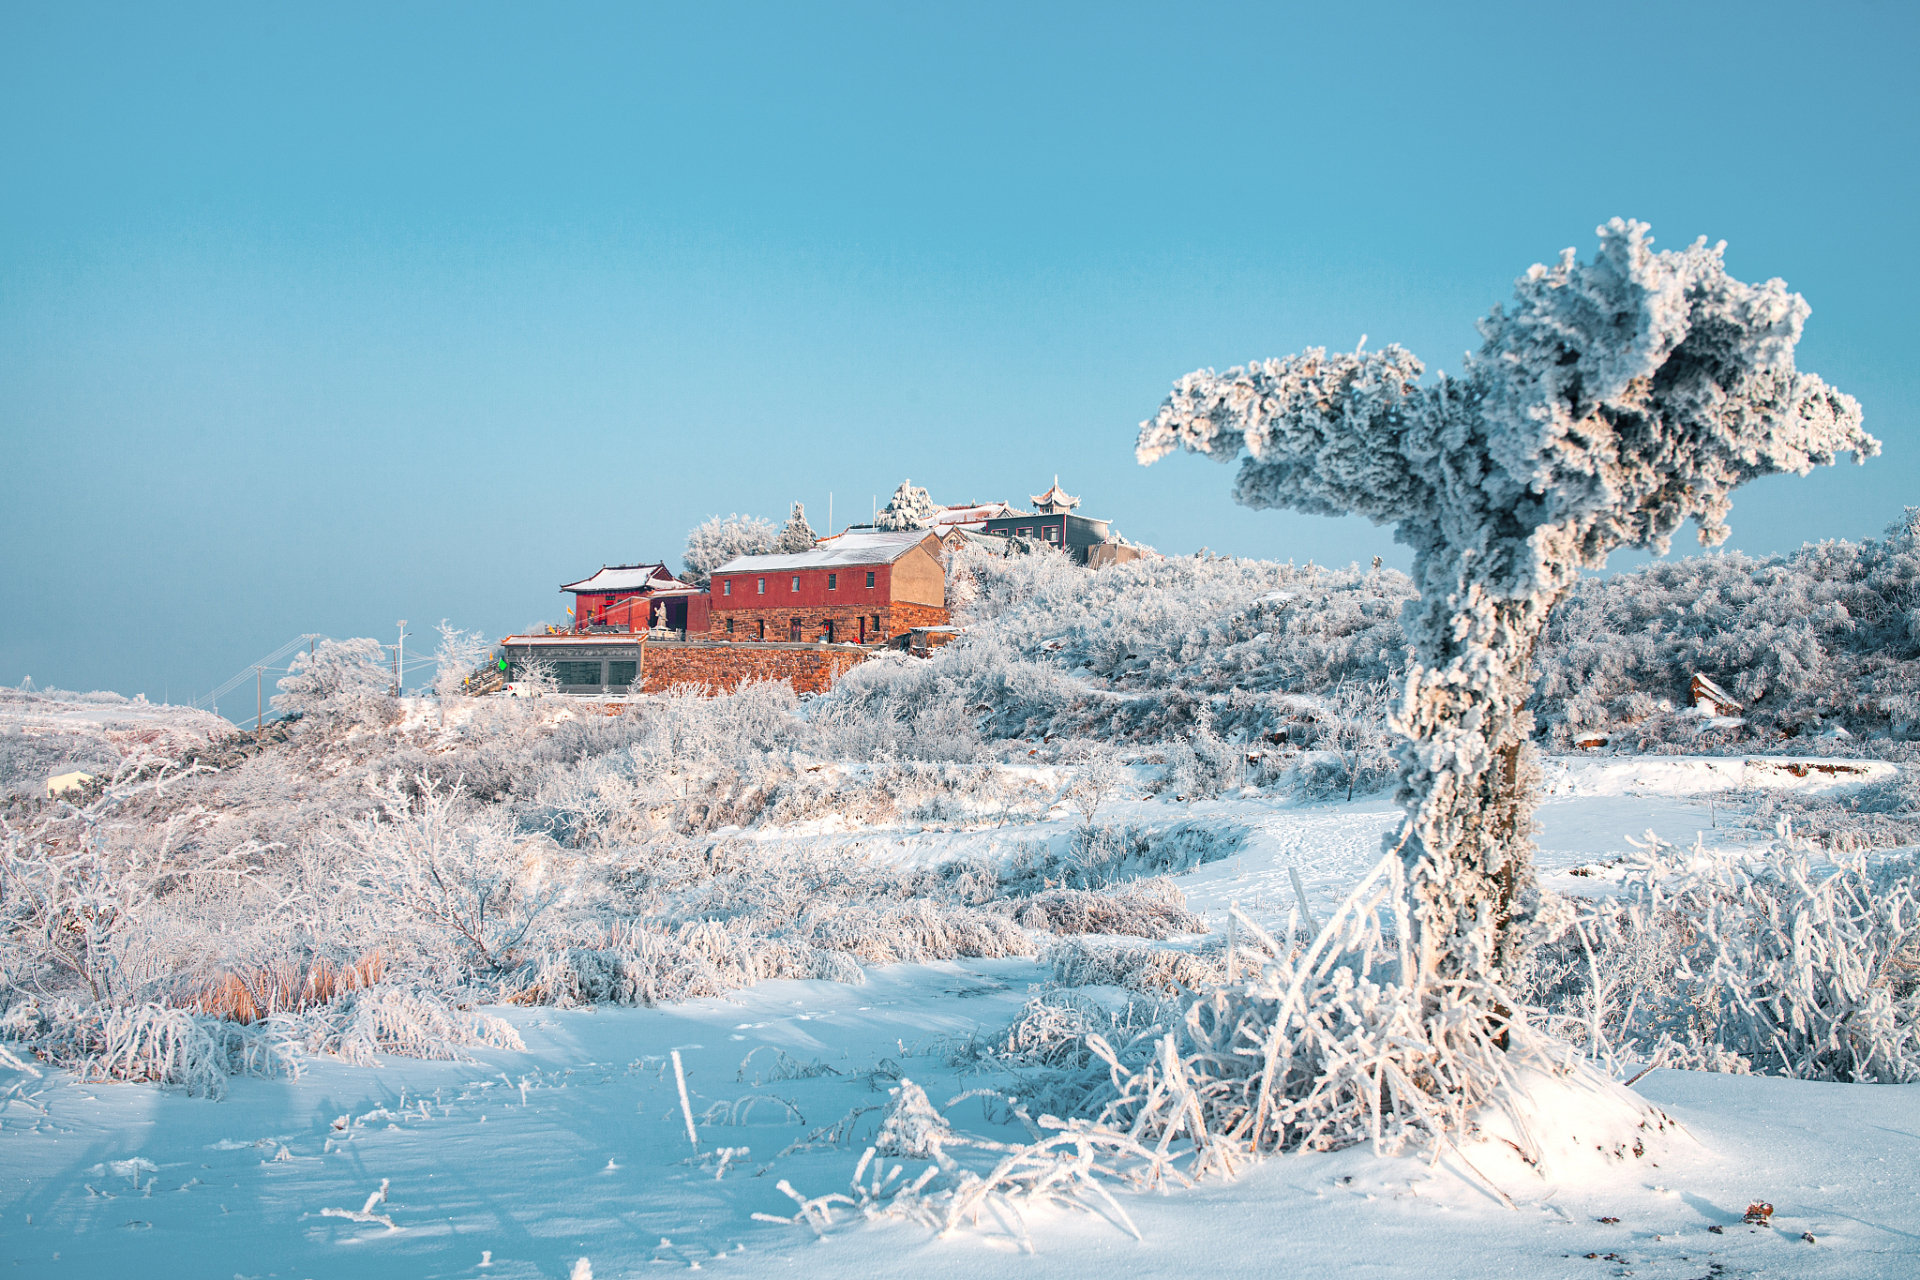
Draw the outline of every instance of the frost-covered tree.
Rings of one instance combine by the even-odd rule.
[[[372,638],[320,641],[310,655],[296,654],[289,665],[289,674],[277,683],[281,692],[270,700],[274,709],[324,720],[382,722],[391,715],[394,705],[389,693],[392,680],[383,645]]]
[[[774,552],[786,554],[797,554],[811,549],[817,540],[817,536],[805,520],[803,504],[795,501],[788,521],[773,546]]]
[[[476,671],[490,651],[490,645],[484,633],[477,631],[464,631],[454,627],[444,618],[436,628],[440,641],[436,654],[436,673],[432,686],[439,697],[448,698],[458,696],[462,691],[464,681]]]
[[[736,557],[766,553],[772,549],[779,534],[770,520],[736,514],[725,517],[712,516],[688,532],[683,558],[687,573],[682,577],[696,585],[706,586],[714,570]]]
[[[1144,465],[1182,447],[1226,462],[1245,454],[1233,496],[1246,506],[1369,516],[1414,549],[1418,596],[1402,620],[1415,654],[1397,715],[1406,821],[1398,837],[1412,899],[1418,987],[1428,1000],[1479,1003],[1496,1029],[1506,1014],[1502,989],[1544,912],[1531,869],[1532,766],[1526,756],[1531,652],[1550,610],[1580,574],[1622,546],[1666,551],[1672,534],[1691,518],[1708,546],[1724,540],[1732,489],[1755,478],[1878,453],[1854,400],[1795,368],[1792,354],[1810,308],[1780,280],[1748,285],[1727,275],[1721,246],[1654,252],[1646,225],[1615,219],[1599,229],[1599,252],[1583,264],[1569,248],[1555,266],[1535,266],[1516,282],[1515,302],[1478,323],[1485,342],[1458,377],[1420,385],[1425,366],[1404,348],[1329,354],[1323,349],[1228,370],[1189,373],[1139,434],[1137,456]]]
[[[939,509],[933,502],[927,489],[913,486],[910,479],[903,481],[891,497],[889,504],[880,510],[875,519],[875,527],[880,530],[897,531],[929,527],[934,521]]]

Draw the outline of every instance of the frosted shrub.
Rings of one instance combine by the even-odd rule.
[[[283,1034],[310,1053],[327,1053],[364,1065],[373,1065],[378,1053],[430,1059],[460,1059],[465,1048],[482,1046],[521,1050],[526,1047],[512,1027],[496,1016],[455,1009],[438,993],[403,984],[385,984],[357,990],[339,1001],[279,1020]]]
[[[1896,776],[1826,795],[1769,790],[1741,797],[1752,805],[1747,824],[1765,831],[1788,827],[1798,839],[1823,849],[1844,853],[1920,845],[1920,769],[1904,764]]]
[[[46,1004],[29,1003],[10,1010],[4,1033],[49,1063],[74,1070],[83,1079],[149,1082],[181,1089],[188,1094],[216,1098],[225,1096],[227,1077],[238,1074],[273,1074],[291,1063],[284,1048],[260,1032],[248,1030],[228,1021],[154,1003],[118,1007],[80,1004],[59,998]]]
[[[1909,508],[1877,541],[1820,543],[1780,556],[1756,558],[1734,553],[1678,559],[1579,584],[1549,619],[1538,658],[1536,713],[1553,741],[1566,744],[1578,730],[1615,736],[1649,751],[1667,746],[1694,752],[1808,749],[1807,738],[1839,728],[1879,743],[1821,738],[1819,751],[1838,754],[1877,753],[1915,736],[1920,690],[1920,641],[1911,622],[1920,603],[1920,508]],[[1693,673],[1704,672],[1745,704],[1741,725],[1716,728],[1697,715],[1656,716],[1661,700],[1685,709]]]
[[[457,788],[445,788],[428,778],[417,779],[418,798],[410,797],[397,777],[389,779],[381,793],[381,814],[352,827],[348,840],[358,859],[354,874],[368,900],[431,957],[457,956],[460,965],[483,972],[503,970],[517,963],[519,950],[538,919],[574,886],[566,867],[543,854],[539,842],[520,837],[495,814],[475,811]]]
[[[1118,934],[1159,940],[1178,935],[1206,932],[1206,923],[1186,909],[1185,898],[1169,879],[1131,881],[1118,889],[1101,892],[1067,888],[1045,890],[1024,901],[1018,918],[1023,925],[1060,934]]]
[[[1223,957],[1128,943],[1095,943],[1082,938],[1067,938],[1047,951],[1055,982],[1063,987],[1109,985],[1163,997],[1217,986],[1226,979]]]
[[[1803,841],[1785,840],[1753,859],[1675,848],[1649,836],[1628,866],[1621,899],[1593,904],[1578,932],[1545,955],[1534,995],[1555,1012],[1559,1029],[1593,1051],[1634,1056],[1675,1066],[1825,1080],[1909,1083],[1920,1079],[1920,873],[1912,853],[1878,859],[1817,855]]]

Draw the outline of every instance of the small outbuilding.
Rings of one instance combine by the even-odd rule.
[[[573,630],[581,632],[631,633],[657,627],[683,632],[704,633],[709,628],[704,590],[678,580],[662,561],[649,564],[605,566],[587,579],[561,586],[561,591],[574,594]]]

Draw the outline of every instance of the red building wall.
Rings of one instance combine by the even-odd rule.
[[[574,617],[577,624],[624,626],[639,630],[651,627],[653,611],[661,601],[648,596],[639,596],[626,592],[611,594],[577,594],[574,609]],[[686,630],[692,633],[703,633],[709,629],[709,595],[702,593],[690,595],[675,595],[665,598],[676,602],[684,600],[687,607]]]
[[[856,614],[886,607],[891,600],[891,565],[882,565],[831,570],[809,569],[767,573],[715,575],[709,588],[713,613],[735,610],[797,607],[803,609],[845,609]],[[828,590],[828,573],[838,574],[837,588]],[[869,571],[875,574],[875,586],[870,589],[864,585]],[[756,592],[756,582],[766,579],[766,594]],[[793,590],[794,579],[799,580],[799,591]],[[730,596],[724,588],[729,583],[733,584]]]

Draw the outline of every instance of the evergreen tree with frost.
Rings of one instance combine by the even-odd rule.
[[[1810,308],[1780,280],[1750,286],[1726,274],[1722,245],[1654,252],[1646,224],[1615,219],[1599,229],[1599,252],[1583,264],[1569,248],[1554,267],[1536,265],[1517,281],[1514,304],[1478,322],[1484,343],[1459,376],[1422,387],[1423,363],[1397,345],[1375,353],[1307,352],[1227,370],[1189,373],[1139,433],[1136,456],[1145,465],[1179,448],[1242,464],[1233,496],[1245,506],[1369,516],[1414,549],[1417,598],[1402,619],[1414,652],[1397,715],[1406,821],[1397,838],[1411,895],[1415,973],[1406,975],[1437,1022],[1441,1006],[1465,998],[1501,1027],[1519,956],[1548,920],[1530,867],[1534,768],[1527,754],[1532,649],[1555,602],[1616,547],[1667,550],[1672,533],[1692,518],[1707,546],[1724,541],[1732,490],[1751,479],[1878,453],[1854,399],[1795,369],[1792,355]]]
[[[361,638],[341,641],[321,640],[310,654],[295,654],[270,703],[276,711],[301,715],[322,721],[375,722],[384,720],[395,708],[389,693],[392,679],[384,648],[377,640]]]
[[[706,586],[713,571],[738,556],[764,554],[772,550],[779,535],[771,521],[735,513],[726,517],[712,516],[688,532],[683,558],[686,570],[681,579],[695,585]]]
[[[927,489],[913,486],[910,479],[903,481],[891,497],[890,502],[877,513],[874,524],[877,529],[889,531],[901,531],[932,526],[939,510]]]
[[[772,548],[774,552],[784,554],[796,554],[811,550],[818,538],[805,519],[803,504],[795,501],[788,521]]]

